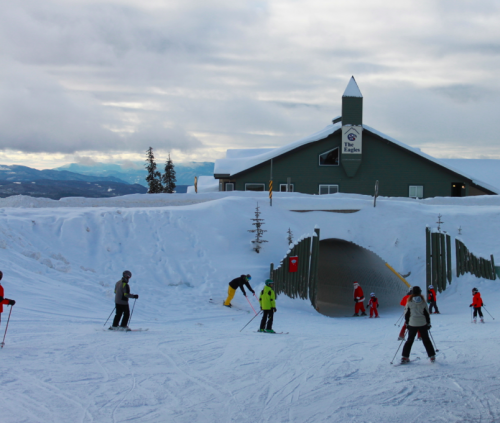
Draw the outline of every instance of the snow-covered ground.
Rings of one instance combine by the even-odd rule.
[[[256,334],[259,318],[240,331],[254,315],[246,299],[238,292],[232,303],[243,310],[230,309],[209,302],[210,297],[220,304],[225,297],[229,280],[244,273],[252,274],[252,286],[261,290],[271,262],[277,264],[287,251],[287,228],[297,237],[311,233],[316,225],[321,229],[321,238],[342,238],[372,250],[403,275],[411,271],[408,283],[424,286],[425,226],[435,227],[440,213],[443,230],[462,240],[475,255],[487,258],[493,254],[500,265],[500,197],[438,198],[426,200],[379,198],[375,209],[371,197],[341,194],[320,197],[289,193],[275,194],[271,208],[266,193],[228,193],[135,195],[108,199],[66,199],[57,201],[20,197],[0,199],[0,264],[6,296],[15,300],[2,357],[0,406],[2,422],[339,422],[500,422],[500,392],[499,359],[500,281],[486,281],[468,275],[457,278],[437,300],[442,314],[432,317],[432,333],[439,352],[436,365],[428,363],[423,346],[416,342],[411,355],[422,359],[405,367],[389,365],[398,347],[396,322],[403,308],[382,312],[380,319],[326,317],[317,313],[308,302],[279,295],[274,328],[289,335]],[[146,332],[111,332],[101,330],[114,305],[113,286],[126,268],[132,272],[131,291],[140,295],[135,304],[131,326],[150,329]],[[251,250],[251,222],[258,201],[268,241],[259,255]],[[486,324],[471,324],[471,287],[478,286],[491,317],[485,312]],[[344,210],[360,210],[349,214],[316,211],[299,214],[290,210]],[[2,316],[1,336],[10,310],[7,305]]]

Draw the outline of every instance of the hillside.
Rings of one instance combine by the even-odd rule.
[[[66,198],[58,201],[17,196],[0,200],[0,265],[6,297],[15,299],[5,345],[1,352],[4,369],[0,376],[4,392],[0,399],[4,421],[98,422],[121,421],[154,422],[218,422],[222,421],[261,422],[341,422],[499,421],[497,340],[500,315],[500,289],[497,281],[480,280],[468,275],[458,278],[437,298],[442,315],[432,316],[432,333],[439,351],[436,365],[428,364],[422,345],[415,343],[411,355],[422,359],[406,368],[389,365],[399,345],[395,323],[402,311],[398,304],[381,304],[381,319],[331,318],[318,314],[307,301],[278,296],[274,328],[289,335],[256,334],[259,317],[240,332],[253,315],[248,301],[238,292],[232,304],[243,310],[230,309],[208,302],[209,298],[220,304],[227,294],[227,283],[244,272],[252,274],[252,284],[258,293],[269,272],[269,263],[278,263],[287,251],[287,231],[290,227],[296,236],[311,234],[315,226],[320,227],[321,239],[340,238],[369,249],[408,277],[410,284],[424,286],[425,226],[435,227],[439,213],[442,217],[442,229],[459,238],[478,256],[500,258],[499,229],[500,197],[439,198],[424,200],[379,198],[375,209],[371,197],[341,194],[320,197],[277,192],[271,208],[265,193],[230,193],[134,195],[105,199]],[[149,328],[149,332],[115,333],[100,331],[114,306],[113,286],[126,268],[132,272],[131,291],[140,295],[135,305],[131,326]],[[471,325],[469,304],[471,287],[478,286],[490,314],[485,325]],[[257,202],[261,208],[267,243],[260,255],[251,250],[251,223]],[[298,213],[291,210],[360,210],[354,213],[315,211]],[[2,316],[2,330],[10,309],[7,305]],[[249,298],[254,308],[258,306],[255,298]]]

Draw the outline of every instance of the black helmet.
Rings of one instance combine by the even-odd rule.
[[[478,291],[478,289],[477,288],[473,288],[472,291],[473,293],[477,293]]]
[[[414,286],[413,289],[413,295],[417,295],[415,296],[421,295],[421,291],[422,292],[420,287],[418,286]]]
[[[129,279],[132,277],[132,273],[130,271],[126,270],[123,273],[123,277]]]

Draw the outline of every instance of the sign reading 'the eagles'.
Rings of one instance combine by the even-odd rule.
[[[342,126],[342,154],[362,154],[362,126]]]

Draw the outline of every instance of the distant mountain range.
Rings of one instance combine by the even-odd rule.
[[[56,171],[68,171],[79,174],[98,177],[115,178],[131,184],[140,184],[147,187],[146,180],[147,173],[143,162],[129,162],[125,165],[98,163],[88,166],[74,163],[53,169]],[[214,162],[199,162],[177,163],[173,162],[176,174],[177,185],[194,185],[194,176],[213,176],[214,172]],[[160,163],[158,170],[163,173],[162,165]]]
[[[25,195],[55,199],[78,196],[91,198],[108,197],[147,192],[147,185],[145,180],[147,173],[142,163],[130,163],[128,167],[112,164],[96,163],[92,166],[85,166],[77,164],[71,164],[51,170],[40,170],[18,165],[0,165],[0,198],[16,195]],[[176,193],[185,193],[188,185],[193,185],[195,176],[213,176],[214,163],[204,162],[194,163],[175,164],[177,183]]]

